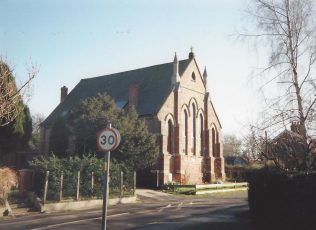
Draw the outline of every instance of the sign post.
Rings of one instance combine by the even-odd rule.
[[[100,130],[97,134],[97,146],[100,151],[105,152],[104,173],[104,185],[103,198],[102,219],[102,226],[101,230],[106,230],[106,222],[107,212],[109,189],[109,180],[110,158],[110,151],[116,149],[118,146],[120,142],[121,138],[119,133],[117,129],[111,127],[111,123],[108,123],[107,128]]]

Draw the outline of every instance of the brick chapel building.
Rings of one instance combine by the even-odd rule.
[[[49,141],[51,126],[58,117],[65,116],[83,99],[105,92],[112,97],[119,108],[131,105],[135,107],[140,117],[144,119],[149,131],[157,135],[160,151],[157,166],[161,183],[172,181],[184,184],[189,183],[214,183],[225,180],[225,171],[221,137],[221,125],[211,100],[208,90],[208,76],[206,70],[201,74],[193,52],[191,50],[188,59],[178,61],[176,54],[173,62],[92,78],[82,79],[68,95],[66,87],[61,88],[61,102],[42,124],[41,129],[41,151],[47,154],[49,147]]]

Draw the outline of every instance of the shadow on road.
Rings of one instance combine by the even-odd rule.
[[[177,230],[233,230],[287,230],[311,230],[316,229],[316,227],[314,224],[300,223],[292,224],[290,225],[286,223],[277,223],[279,224],[271,223],[255,223],[251,221],[250,216],[249,210],[243,209],[245,210],[240,210],[235,213],[236,220],[232,222],[211,222],[203,223],[188,225],[178,228]]]

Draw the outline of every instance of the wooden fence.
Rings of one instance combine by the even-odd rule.
[[[74,196],[75,200],[80,200],[81,193],[80,192],[82,180],[80,174],[81,176],[80,171],[77,171],[77,176],[73,179],[73,183],[76,183],[76,187]],[[50,172],[46,171],[43,191],[43,201],[42,199],[43,204],[45,204],[47,199],[47,195],[49,191]],[[64,181],[64,174],[62,171],[61,174],[58,183],[59,181],[58,192],[58,199],[59,201],[63,200],[63,192],[65,184]],[[120,179],[119,188],[117,188],[119,191],[119,195],[117,195],[121,198],[124,197],[126,192],[125,191],[126,187],[124,183],[125,182],[123,178],[124,175],[123,172],[120,172]],[[96,189],[95,186],[95,176],[93,172],[92,171],[90,181],[86,181],[83,183],[89,183],[91,187],[90,186],[91,194]],[[134,171],[132,180],[132,185],[130,189],[131,190],[133,195],[135,196],[136,186],[136,171],[135,173]],[[103,184],[101,187],[102,187],[103,190]]]

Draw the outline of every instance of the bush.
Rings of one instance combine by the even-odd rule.
[[[316,198],[315,194],[316,188],[316,173],[308,174],[285,175],[279,171],[269,169],[264,169],[260,170],[255,170],[247,172],[247,180],[249,184],[248,199],[251,216],[255,221],[281,223],[286,220],[286,221],[291,223],[314,222],[316,219]]]
[[[6,167],[2,167],[1,169],[0,167],[0,179],[1,177],[0,184],[0,204],[5,203],[5,201],[8,197],[8,195],[12,187],[17,186],[18,180],[17,172],[14,170],[10,168]]]
[[[35,190],[36,194],[42,197],[44,192],[44,184],[46,171],[49,171],[49,178],[47,198],[49,200],[58,200],[59,198],[61,173],[63,173],[63,197],[75,197],[76,195],[78,171],[80,171],[80,196],[87,197],[102,197],[104,184],[104,159],[100,159],[93,155],[88,155],[81,158],[77,156],[73,157],[63,158],[62,159],[57,157],[53,154],[46,156],[40,156],[35,158],[30,162],[30,166],[35,170]],[[110,191],[110,195],[119,195],[120,181],[120,174],[123,170],[126,179],[126,175],[132,175],[133,173],[128,171],[124,165],[118,163],[115,159],[110,162],[110,181],[109,185]],[[92,171],[94,175],[94,186],[92,191],[91,186]],[[128,186],[130,186],[129,182]]]

